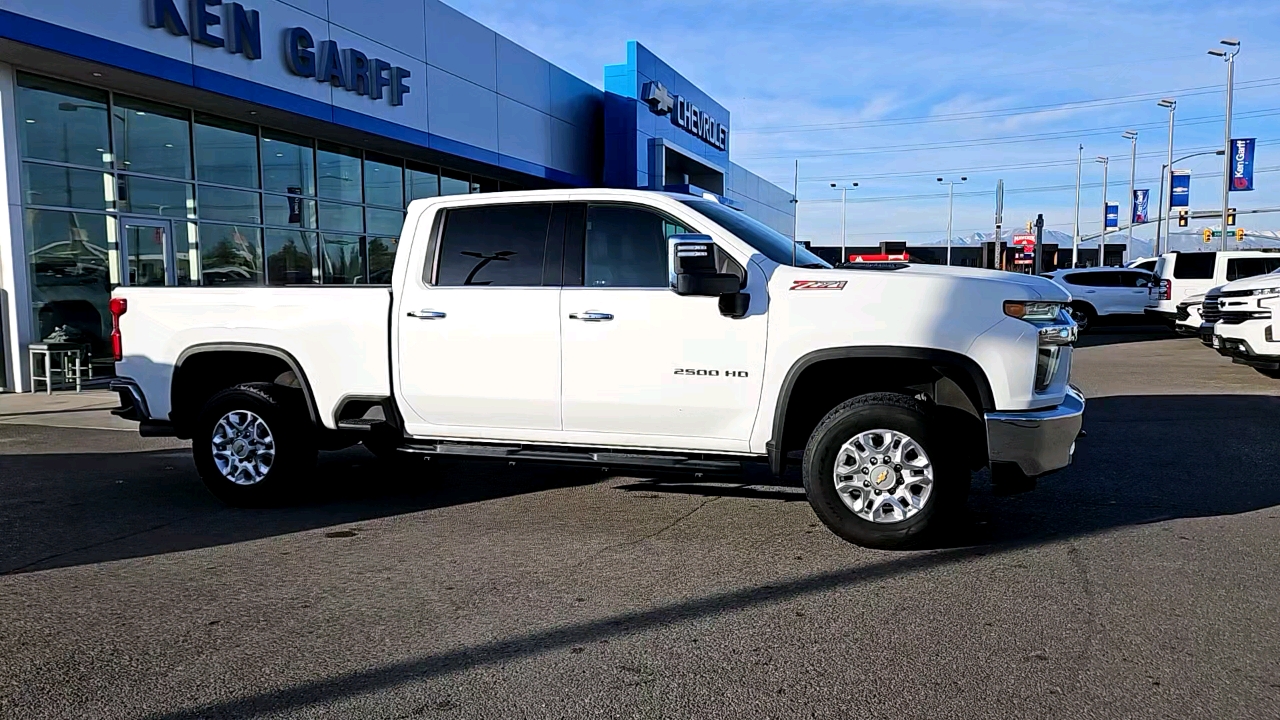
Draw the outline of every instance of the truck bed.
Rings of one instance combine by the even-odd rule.
[[[389,335],[390,288],[383,287],[303,287],[152,288],[120,287],[112,295],[127,300],[127,310],[120,320],[124,360],[116,366],[119,375],[134,379],[144,392],[153,420],[168,420],[171,408],[170,389],[174,369],[193,348],[224,344],[230,349],[257,344],[282,350],[315,377],[303,378],[312,389],[321,421],[328,427],[334,428],[334,410],[343,396],[390,396]]]

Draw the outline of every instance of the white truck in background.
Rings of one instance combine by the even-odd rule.
[[[1046,279],[1011,273],[899,263],[833,268],[789,239],[711,197],[603,189],[538,191],[432,198],[410,204],[389,287],[118,288],[111,300],[121,416],[139,421],[143,434],[190,438],[200,475],[212,492],[232,503],[264,503],[305,479],[318,450],[362,442],[379,454],[579,463],[616,468],[717,471],[760,459],[782,474],[790,453],[801,450],[804,485],[813,510],[837,535],[866,546],[893,547],[918,541],[962,507],[972,471],[990,463],[995,481],[1021,481],[1068,465],[1082,421],[1084,398],[1068,383],[1076,327],[1065,310],[1068,292]]]
[[[1277,325],[1277,319],[1280,314],[1280,271],[1234,281],[1212,292],[1213,301],[1205,303],[1212,308],[1205,313],[1205,323],[1211,323],[1212,331],[1208,341],[1216,351],[1238,363],[1250,366],[1269,377],[1280,378],[1280,329]]]

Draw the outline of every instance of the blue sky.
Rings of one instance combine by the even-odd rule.
[[[1096,232],[1101,212],[1101,167],[1093,157],[1111,156],[1110,197],[1126,202],[1130,144],[1120,136],[1126,127],[1139,129],[1138,187],[1156,188],[1167,145],[1167,112],[1155,104],[1164,95],[1179,98],[1176,154],[1221,147],[1225,63],[1205,53],[1226,36],[1241,39],[1233,136],[1259,138],[1257,166],[1257,192],[1231,194],[1237,208],[1280,207],[1280,44],[1280,2],[1080,0],[943,0],[620,2],[613,0],[449,0],[453,6],[580,77],[601,86],[604,65],[624,61],[625,41],[638,39],[732,111],[731,155],[736,162],[785,187],[791,187],[794,158],[801,158],[799,238],[819,244],[838,244],[840,197],[829,182],[858,181],[848,207],[849,244],[873,244],[885,239],[936,240],[946,236],[946,194],[934,178],[968,176],[956,193],[955,234],[992,228],[995,180],[1006,180],[1005,227],[1018,226],[1042,211],[1051,228],[1072,232],[1076,144],[1085,144],[1082,232]],[[1209,155],[1178,165],[1193,172],[1192,206],[1208,210],[1221,205],[1221,159]],[[1249,229],[1280,230],[1279,213],[1240,217]],[[1079,101],[1099,101],[1070,107],[1026,110]]]

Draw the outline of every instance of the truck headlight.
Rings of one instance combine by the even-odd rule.
[[[1003,303],[1004,312],[1007,316],[1031,322],[1051,322],[1057,319],[1059,313],[1063,307],[1061,303],[1037,301],[1016,301],[1010,300]]]
[[[1063,352],[1061,344],[1056,346],[1038,348],[1035,378],[1035,392],[1040,393],[1044,392],[1049,388],[1058,372]]]

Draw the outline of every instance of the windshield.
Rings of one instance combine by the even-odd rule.
[[[688,206],[707,217],[745,242],[774,262],[784,265],[794,264],[799,267],[812,267],[831,268],[829,264],[803,246],[792,242],[789,238],[741,212],[732,209],[713,201],[699,199],[680,200]]]

